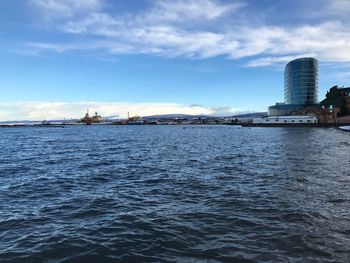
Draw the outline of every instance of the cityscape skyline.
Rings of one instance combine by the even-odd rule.
[[[97,111],[105,116],[118,115],[124,118],[128,112],[133,115],[178,114],[233,115],[242,112],[267,111],[267,106],[283,101],[283,70],[287,62],[298,57],[315,57],[319,62],[319,102],[323,99],[327,90],[334,85],[350,86],[350,33],[347,18],[350,13],[350,1],[341,0],[277,1],[238,1],[193,0],[165,1],[132,0],[128,1],[80,0],[16,0],[12,1],[0,1],[0,38],[1,42],[0,79],[0,120],[33,120],[81,117],[88,107],[91,111]]]

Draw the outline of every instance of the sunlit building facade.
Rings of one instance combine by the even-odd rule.
[[[313,58],[299,58],[288,63],[285,68],[284,75],[284,94],[285,104],[304,105],[312,105],[317,103],[318,91],[318,61]]]
[[[318,100],[318,61],[313,58],[298,58],[288,63],[285,68],[284,75],[284,103],[278,103],[275,105],[269,107],[269,116],[273,116],[290,115],[299,114],[305,110],[314,107],[319,107]]]

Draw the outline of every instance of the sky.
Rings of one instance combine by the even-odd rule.
[[[0,120],[32,120],[74,118],[82,117],[88,108],[105,116],[125,117],[128,113],[141,116],[176,113],[190,114],[231,115],[245,112],[266,111],[267,107],[283,100],[283,71],[286,63],[295,58],[307,56],[315,57],[319,62],[319,100],[323,99],[327,90],[334,85],[350,86],[350,0],[128,0],[0,0]]]

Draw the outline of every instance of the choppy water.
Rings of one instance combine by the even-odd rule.
[[[350,262],[350,134],[336,129],[296,128],[241,128],[225,126],[83,126],[85,127],[0,129],[0,262]]]

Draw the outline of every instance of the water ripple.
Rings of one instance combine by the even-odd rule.
[[[350,212],[349,134],[334,129],[270,128],[247,129],[224,126],[156,126],[122,127],[115,126],[93,127],[69,127],[62,129],[0,129],[0,262],[350,262]]]

